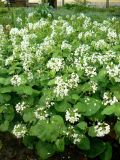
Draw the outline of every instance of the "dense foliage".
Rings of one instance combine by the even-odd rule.
[[[36,13],[29,13],[25,24],[24,19],[17,17],[16,20],[16,27],[12,28],[9,24],[4,28],[1,24],[0,27],[0,103],[0,131],[4,132],[7,131],[14,134],[18,138],[22,138],[24,144],[30,148],[36,148],[38,154],[42,159],[46,159],[56,152],[63,152],[65,147],[65,146],[73,144],[78,146],[84,154],[91,158],[98,156],[103,160],[110,160],[111,158],[112,148],[110,143],[103,139],[108,136],[114,137],[119,139],[120,133],[120,119],[119,121],[120,112],[120,41],[119,21],[115,18],[105,20],[102,22],[95,21],[81,13],[79,16],[66,16],[66,18],[58,17],[58,19],[52,19],[51,14],[48,14],[48,18],[42,18],[36,22],[34,17]],[[113,135],[115,131],[116,136]]]

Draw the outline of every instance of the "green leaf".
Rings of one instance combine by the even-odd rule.
[[[9,105],[8,105],[4,111],[4,118],[9,121],[12,121],[14,117],[14,113],[15,115],[13,107]]]
[[[72,94],[71,98],[74,100],[76,100],[76,101],[80,99],[80,96],[77,94]]]
[[[87,128],[87,123],[84,121],[82,121],[78,123],[77,126],[79,128],[82,130],[86,130]]]
[[[85,152],[84,153],[90,158],[95,158],[96,157],[105,151],[106,146],[104,142],[101,140],[97,138],[93,138],[92,140],[91,138],[90,145],[90,150],[89,150]]]
[[[97,75],[96,78],[98,81],[102,82],[106,80],[106,76],[107,74],[106,69],[102,68]]]
[[[111,144],[107,142],[106,144],[106,148],[104,152],[100,155],[100,159],[103,160],[111,160],[112,158],[112,148]]]
[[[85,102],[86,100],[86,98],[84,100],[85,105],[86,103],[87,108],[85,113],[83,114],[86,116],[91,116],[95,114],[100,108],[102,106],[102,102],[99,100],[91,97],[87,97],[89,99],[87,100],[89,101]]]
[[[45,121],[47,120],[43,121],[38,121],[36,125],[32,126],[30,129],[30,135],[35,136],[36,136],[42,140],[43,141],[53,142],[57,140],[63,133],[63,131],[65,128],[64,121],[62,117],[57,115],[56,115],[52,117],[50,121],[50,122]]]
[[[120,121],[117,121],[114,127],[114,129],[116,133],[116,135],[120,137]]]
[[[118,85],[116,86],[114,86],[110,88],[111,91],[118,100],[120,100],[120,86]]]
[[[0,126],[0,131],[3,132],[8,131],[9,125],[9,121],[5,120]]]
[[[26,137],[23,137],[23,141],[24,145],[30,149],[33,149],[35,140],[35,137],[28,136],[24,136]]]
[[[59,112],[66,112],[67,109],[71,108],[71,106],[68,102],[62,101],[64,102],[61,102],[55,105],[55,109]]]
[[[10,78],[4,78],[0,77],[0,84],[6,85],[10,84]]]
[[[78,102],[74,107],[78,109],[78,111],[82,113],[86,112],[87,108],[86,104],[83,102]]]
[[[103,115],[110,115],[114,113],[115,113],[116,109],[116,105],[111,105],[113,106],[109,106],[105,107],[105,108],[102,112]]]
[[[90,142],[88,137],[84,136],[81,140],[78,146],[80,149],[85,150],[89,150],[90,148]]]
[[[26,122],[31,122],[35,120],[34,113],[34,109],[30,108],[29,108],[25,110],[23,116],[23,120]]]
[[[33,89],[32,87],[28,86],[17,86],[19,87],[14,87],[14,91],[18,93],[19,94],[24,94],[28,95],[39,94],[39,91]]]
[[[57,147],[57,151],[62,152],[64,151],[65,146],[64,142],[64,138],[60,138],[62,139],[57,139],[55,143],[56,147]]]
[[[6,86],[8,87],[4,87],[0,89],[0,93],[9,93],[13,91],[13,87],[11,86]]]
[[[50,157],[55,153],[55,149],[53,144],[45,142],[39,141],[36,145],[37,154],[44,160],[49,158]]]
[[[107,106],[102,112],[103,115],[108,115],[115,114],[116,116],[120,116],[120,103],[117,103],[111,106]]]
[[[88,131],[88,135],[91,137],[96,137],[96,135],[95,131],[94,126],[90,126],[92,127],[89,127]]]
[[[53,79],[48,82],[48,86],[51,86],[55,84],[55,80]]]

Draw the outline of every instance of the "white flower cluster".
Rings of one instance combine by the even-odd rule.
[[[67,35],[72,35],[70,34],[74,33],[74,30],[72,26],[70,25],[69,24],[67,21],[64,23],[63,24],[63,31],[64,29]]]
[[[38,22],[32,23],[28,23],[28,26],[29,30],[34,30],[41,29],[47,25],[48,23],[48,21],[43,19],[42,17]],[[32,14],[31,16],[33,16]],[[29,18],[30,18],[30,17],[29,16]]]
[[[73,144],[79,144],[81,141],[83,137],[83,135],[76,132],[76,131],[73,126],[69,126],[67,131],[64,131],[64,133],[67,137],[73,141]]]
[[[29,106],[27,105],[26,104],[24,101],[22,103],[18,102],[20,103],[17,103],[15,107],[16,111],[17,112],[21,114],[22,112],[23,110],[24,112],[24,108],[25,109]]]
[[[70,76],[70,79],[68,81],[69,88],[76,88],[77,87],[80,80],[79,81],[79,77],[78,74],[74,73],[73,72]]]
[[[63,98],[63,97],[68,95],[69,88],[68,87],[68,83],[64,82],[63,78],[61,77],[56,77],[55,82],[56,86],[57,85],[54,89],[54,93],[56,94],[56,97],[60,97]]]
[[[27,131],[27,129],[25,125],[23,124],[18,124],[16,125],[15,125],[12,131],[12,132],[17,138],[21,138],[24,137]]]
[[[94,31],[90,30],[88,31],[84,32],[86,33],[80,32],[78,35],[78,39],[81,40],[83,38],[88,39],[86,38],[90,38],[94,35],[95,37],[95,35]]]
[[[1,0],[2,3],[6,4],[7,2],[7,0]]]
[[[102,50],[108,47],[108,45],[105,41],[104,39],[101,39],[96,42],[92,42],[94,45],[97,51],[98,50]]]
[[[49,69],[54,70],[57,72],[62,69],[64,69],[64,59],[62,58],[52,58],[48,61],[47,66],[47,68],[51,68]]]
[[[98,88],[98,84],[96,82],[92,81],[90,81],[90,85],[93,91],[94,94],[96,92]]]
[[[91,66],[87,66],[86,68],[85,66],[85,73],[87,77],[93,77],[97,75],[96,68]]]
[[[78,122],[81,116],[82,115],[78,113],[78,109],[68,109],[66,112],[65,117],[66,121],[68,121],[73,124],[76,122]]]
[[[110,130],[110,125],[104,122],[103,123],[99,122],[98,123],[95,127],[94,125],[94,129],[97,137],[102,137],[108,134],[109,134]]]
[[[11,28],[10,33],[11,36],[16,36],[20,34],[19,31],[19,29],[17,28]]]
[[[16,22],[20,23],[21,25],[22,23],[22,19],[19,17],[17,17]]]
[[[56,94],[56,97],[61,97],[62,98],[68,95],[69,90],[73,88],[76,88],[78,86],[79,80],[79,76],[75,73],[73,73],[71,74],[69,79],[65,81],[63,80],[62,76],[60,76],[56,77],[55,82],[56,86],[57,85],[54,89],[54,93]]]
[[[11,84],[14,86],[20,86],[22,83],[21,77],[18,75],[14,75],[11,79]]]
[[[108,92],[105,92],[103,96],[103,103],[105,106],[110,105],[112,105],[118,102],[118,99],[114,96],[112,96],[112,94]]]
[[[90,48],[91,47],[86,44],[83,44],[79,45],[79,47],[75,50],[74,55],[76,56],[80,56],[78,55],[82,56],[89,51]]]
[[[12,63],[14,60],[14,56],[13,55],[9,57],[5,60],[5,66],[7,66],[11,64],[12,64]]]
[[[67,50],[71,51],[72,47],[65,39],[62,43],[61,48],[62,50],[69,49]]]
[[[40,120],[45,120],[49,115],[45,109],[46,108],[40,107],[38,108],[34,111],[34,113],[35,117]]]
[[[106,70],[110,78],[112,78],[116,81],[114,82],[120,82],[120,64],[116,65],[111,63],[111,65],[107,65]]]
[[[46,108],[49,108],[55,105],[56,104],[52,101],[50,101],[50,98],[46,98],[46,100],[45,104]]]
[[[111,29],[109,29],[107,35],[108,38],[110,42],[116,42],[117,36],[118,38],[116,31],[115,31]]]

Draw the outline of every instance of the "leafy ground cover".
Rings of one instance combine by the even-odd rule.
[[[77,160],[77,158],[85,159],[94,158],[104,160],[108,160],[112,159],[112,148],[119,148],[120,126],[120,122],[119,118],[120,114],[120,84],[120,23],[119,19],[110,15],[104,14],[90,14],[88,17],[88,12],[84,13],[77,12],[73,9],[69,10],[65,8],[56,11],[49,10],[48,6],[41,6],[44,8],[14,9],[8,11],[5,9],[3,13],[10,22],[2,21],[5,19],[1,17],[0,34],[1,38],[0,45],[0,125],[0,131],[9,133],[15,136],[18,140],[9,136],[8,140],[13,139],[16,141],[14,147],[19,141],[29,148],[34,150],[41,159],[57,158],[66,159],[71,159]],[[24,159],[35,159],[36,157],[32,151],[24,149],[20,144],[20,149],[24,156],[31,153],[31,157],[24,157]],[[59,154],[54,157],[51,156],[66,150],[67,156]],[[1,143],[1,153],[4,153],[5,150]],[[16,153],[14,155],[11,159],[15,159]],[[79,157],[74,157],[78,153]],[[72,151],[73,155],[68,154]],[[6,139],[2,138],[5,143]],[[117,155],[115,151],[113,155]]]

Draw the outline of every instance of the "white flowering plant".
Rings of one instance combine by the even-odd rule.
[[[83,14],[76,16],[57,17],[59,19],[52,19],[50,15],[37,21],[33,18],[35,13],[28,13],[27,22],[23,25],[23,21],[19,16],[16,20],[18,27],[14,28],[8,25],[4,28],[1,24],[0,27],[0,103],[0,131],[3,132],[7,131],[22,139],[24,144],[30,148],[35,148],[38,154],[42,159],[46,159],[53,155],[56,152],[63,152],[65,147],[72,144],[77,146],[85,155],[91,158],[98,156],[103,160],[110,160],[112,149],[110,142],[106,140],[109,137],[113,137],[112,133],[116,133],[115,137],[120,139],[120,27],[119,29],[120,22],[115,18],[107,19],[101,22],[92,19]]]

